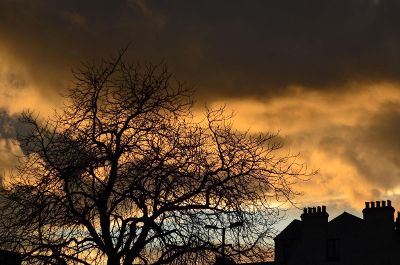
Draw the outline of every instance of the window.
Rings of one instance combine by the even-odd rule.
[[[338,261],[340,257],[340,240],[338,239],[328,239],[327,242],[327,260],[330,261]]]

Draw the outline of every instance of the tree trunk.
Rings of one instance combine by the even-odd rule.
[[[120,265],[120,260],[118,258],[112,257],[109,256],[107,261],[107,265]]]

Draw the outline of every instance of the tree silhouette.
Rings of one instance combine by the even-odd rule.
[[[20,117],[24,128],[17,137],[25,154],[1,197],[1,241],[8,247],[22,252],[25,260],[32,264],[130,264],[206,264],[225,248],[226,255],[234,259],[239,256],[256,259],[269,254],[269,240],[273,234],[273,224],[280,218],[278,203],[291,200],[295,194],[291,184],[306,172],[302,164],[296,163],[296,156],[279,154],[281,144],[274,134],[253,135],[234,130],[230,115],[225,115],[223,109],[206,110],[203,121],[193,119],[192,90],[175,80],[164,65],[137,65],[126,63],[122,52],[118,57],[84,65],[74,73],[75,82],[65,97],[64,109],[47,120],[41,120],[29,111]],[[243,226],[226,231],[228,244],[221,246],[220,231],[204,228],[208,225],[221,226],[234,222],[243,222]]]

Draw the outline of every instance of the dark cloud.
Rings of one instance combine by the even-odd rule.
[[[19,142],[20,137],[24,137],[31,134],[34,129],[32,125],[22,122],[19,115],[11,114],[6,110],[0,107],[0,188],[1,186],[1,178],[16,166],[18,162],[18,157],[21,157],[23,155],[27,155],[31,152],[33,145],[24,145]]]
[[[241,1],[154,1],[136,0],[94,1],[0,0],[0,37],[7,51],[14,54],[31,69],[33,79],[44,87],[63,88],[70,77],[70,69],[82,60],[108,55],[132,40],[133,44],[129,53],[132,58],[156,62],[165,60],[178,77],[199,88],[199,96],[240,96],[247,95],[251,96],[268,93],[281,93],[288,85],[300,85],[310,88],[323,88],[336,87],[352,81],[398,81],[400,74],[400,16],[400,2],[396,0],[379,1],[375,0],[319,0]]]
[[[7,170],[9,170],[14,167],[17,162],[16,152],[18,148],[17,148],[15,144],[16,134],[19,127],[20,127],[19,122],[17,116],[11,115],[5,110],[0,108],[0,190],[2,185],[2,179]]]
[[[6,110],[0,108],[0,138],[3,139],[10,140],[15,139],[16,133],[16,128],[20,126],[18,126],[19,122],[17,117],[9,114]]]

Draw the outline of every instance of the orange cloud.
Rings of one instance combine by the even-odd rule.
[[[236,112],[235,125],[239,130],[249,130],[253,132],[278,131],[286,144],[285,149],[295,153],[299,151],[310,168],[319,169],[319,173],[309,181],[299,183],[297,188],[305,194],[299,199],[303,205],[314,204],[327,204],[338,210],[346,209],[359,214],[364,202],[368,200],[391,199],[400,206],[400,169],[397,157],[400,157],[396,136],[400,131],[400,92],[396,85],[385,83],[372,85],[362,84],[349,85],[348,92],[336,93],[329,91],[308,91],[299,87],[291,89],[292,93],[270,99],[239,99],[214,102],[213,107],[226,103],[227,108]]]

